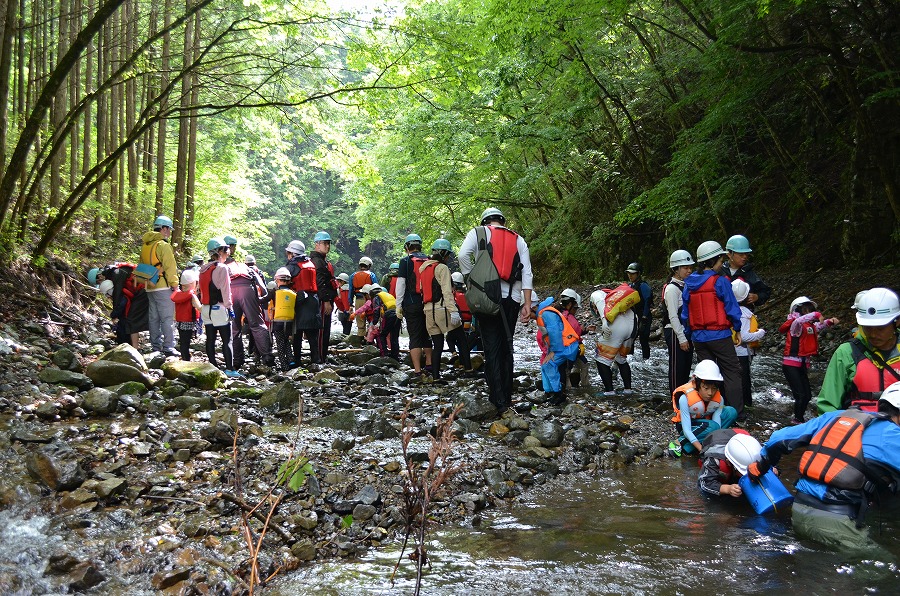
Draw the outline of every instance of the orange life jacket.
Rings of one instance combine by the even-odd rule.
[[[865,429],[877,417],[852,407],[836,416],[813,437],[806,452],[801,457],[799,468],[800,473],[809,479],[825,483],[836,488],[854,490],[864,489],[867,481],[867,472],[862,447],[862,436]]]
[[[218,262],[200,272],[198,287],[200,304],[205,305],[214,305],[224,301],[221,290],[212,282],[212,275],[218,264]]]
[[[723,330],[728,329],[732,326],[725,312],[724,302],[717,296],[714,285],[719,275],[713,274],[696,290],[690,293],[688,308],[689,323],[691,330]]]
[[[372,277],[369,272],[360,270],[360,271],[355,272],[351,280],[351,285],[354,291],[355,296],[359,297],[364,295],[359,291],[364,285],[372,283]]]
[[[501,279],[510,283],[521,280],[521,264],[517,246],[518,234],[503,227],[491,226],[491,237],[487,249]]]
[[[443,293],[439,284],[435,277],[435,273],[438,262],[434,261],[422,266],[418,271],[417,282],[417,292],[422,295],[423,303],[429,304],[432,303],[443,303]]]
[[[407,288],[410,288],[410,281],[412,282],[411,286],[411,290],[413,293],[421,295],[418,279],[419,279],[419,269],[428,259],[425,257],[409,256],[409,263],[413,274],[411,278],[407,278]]]
[[[890,359],[886,362],[887,368],[873,361],[869,354],[873,355],[870,349],[865,347],[861,340],[857,338],[851,340],[852,356],[856,364],[856,369],[847,395],[850,405],[859,407],[862,411],[873,412],[877,411],[877,402],[884,389],[900,379],[900,356]]]
[[[672,401],[673,409],[675,414],[672,419],[673,424],[681,422],[681,413],[678,405],[679,397],[683,394],[687,397],[688,403],[688,408],[692,419],[711,419],[715,411],[724,407],[724,401],[719,390],[708,402],[704,402],[692,381],[689,382],[675,389],[672,394]]]
[[[579,341],[580,337],[568,320],[562,313],[552,306],[548,306],[541,310],[537,316],[537,325],[542,336],[542,340],[549,348],[550,342],[543,319],[543,314],[547,311],[555,312],[560,318],[563,324],[562,337],[563,346],[569,346]]]
[[[318,290],[315,264],[309,259],[304,261],[300,261],[294,264],[299,268],[299,273],[292,278],[292,289],[296,292],[315,292]]]

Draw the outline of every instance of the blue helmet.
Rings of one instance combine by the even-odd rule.
[[[91,268],[87,273],[87,278],[91,286],[97,286],[97,277],[100,272],[100,268]]]
[[[156,228],[166,227],[173,228],[173,220],[166,216],[162,215],[158,215],[155,220],[153,225],[155,229]]]
[[[744,235],[734,235],[728,239],[726,246],[726,250],[738,253],[751,253],[752,251],[749,241]]]
[[[234,237],[229,235],[225,235],[223,239],[225,244],[228,245],[236,245],[238,244],[238,240]]]
[[[445,251],[452,252],[452,247],[450,241],[444,238],[440,238],[435,240],[431,248],[432,251],[442,250]]]
[[[389,270],[394,271],[399,270],[399,263],[395,262],[390,264]]]
[[[405,244],[408,245],[413,244],[417,244],[421,245],[423,239],[417,234],[412,233],[407,236],[405,240]]]
[[[220,238],[211,238],[207,243],[207,250],[209,253],[213,253],[217,252],[220,248],[227,246],[225,240]]]
[[[320,231],[315,234],[314,238],[314,242],[327,241],[331,242],[331,235],[324,231]]]

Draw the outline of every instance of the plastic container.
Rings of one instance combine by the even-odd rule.
[[[770,470],[761,478],[759,483],[752,481],[749,476],[745,475],[739,481],[742,491],[758,514],[764,514],[782,511],[793,502],[794,498],[778,477]]]

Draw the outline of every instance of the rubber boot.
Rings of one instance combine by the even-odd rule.
[[[606,392],[613,392],[612,370],[610,366],[599,362],[597,362],[597,366],[598,372],[600,376]]]

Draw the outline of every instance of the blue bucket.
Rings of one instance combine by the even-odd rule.
[[[793,502],[794,498],[778,477],[770,470],[761,478],[759,483],[752,481],[749,476],[745,475],[739,481],[742,491],[758,514],[763,514],[782,511]]]

